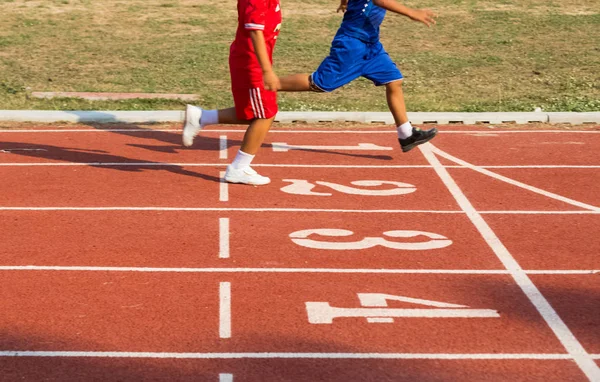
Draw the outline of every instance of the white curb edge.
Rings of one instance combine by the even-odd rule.
[[[470,125],[481,123],[497,124],[508,123],[520,124],[535,123],[561,123],[577,125],[582,124],[600,124],[600,112],[584,112],[580,113],[562,112],[492,112],[472,113],[450,112],[408,112],[409,118],[413,124],[466,124]],[[63,122],[128,123],[146,123],[179,122],[183,121],[184,111],[52,111],[30,110],[0,110],[0,121],[23,122],[40,122],[44,123]],[[393,116],[388,112],[279,112],[274,121],[286,123],[301,122],[311,123],[340,121],[345,122],[394,124]]]

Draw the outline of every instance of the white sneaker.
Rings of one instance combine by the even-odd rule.
[[[186,108],[184,121],[183,134],[182,141],[184,146],[188,147],[192,146],[195,137],[199,132],[202,128],[200,121],[202,114],[202,109],[198,107],[190,105],[187,105]]]
[[[240,183],[252,185],[265,185],[270,183],[270,178],[259,175],[257,172],[250,167],[246,167],[241,169],[234,169],[232,165],[228,165],[224,178],[227,182],[234,183]]]

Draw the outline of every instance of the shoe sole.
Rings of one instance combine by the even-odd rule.
[[[437,134],[438,132],[436,129],[435,132],[431,135],[426,138],[415,142],[409,145],[401,147],[403,152],[407,152],[409,151],[415,147],[422,144],[427,142],[434,138]]]
[[[225,178],[225,181],[229,183],[238,184],[243,184],[255,186],[267,185],[267,184],[271,183],[270,179],[268,182],[264,183],[253,183],[229,179]]]

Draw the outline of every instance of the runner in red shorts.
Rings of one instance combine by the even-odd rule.
[[[226,169],[225,180],[232,183],[241,183],[255,185],[262,185],[270,183],[270,179],[258,174],[250,165],[272,124],[278,110],[276,90],[281,86],[279,80],[272,68],[272,55],[282,20],[279,0],[238,0],[238,26],[235,39],[230,48],[229,62],[234,103],[235,107],[216,110],[206,110],[190,105],[186,106],[185,121],[183,129],[183,145],[192,146],[194,138],[203,127],[212,124],[249,124],[240,149],[232,163]]]

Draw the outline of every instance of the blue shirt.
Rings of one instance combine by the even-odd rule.
[[[373,4],[372,0],[349,0],[345,14],[341,25],[337,33],[356,38],[364,42],[373,43],[379,41],[379,34],[380,26],[386,14],[386,10]]]

